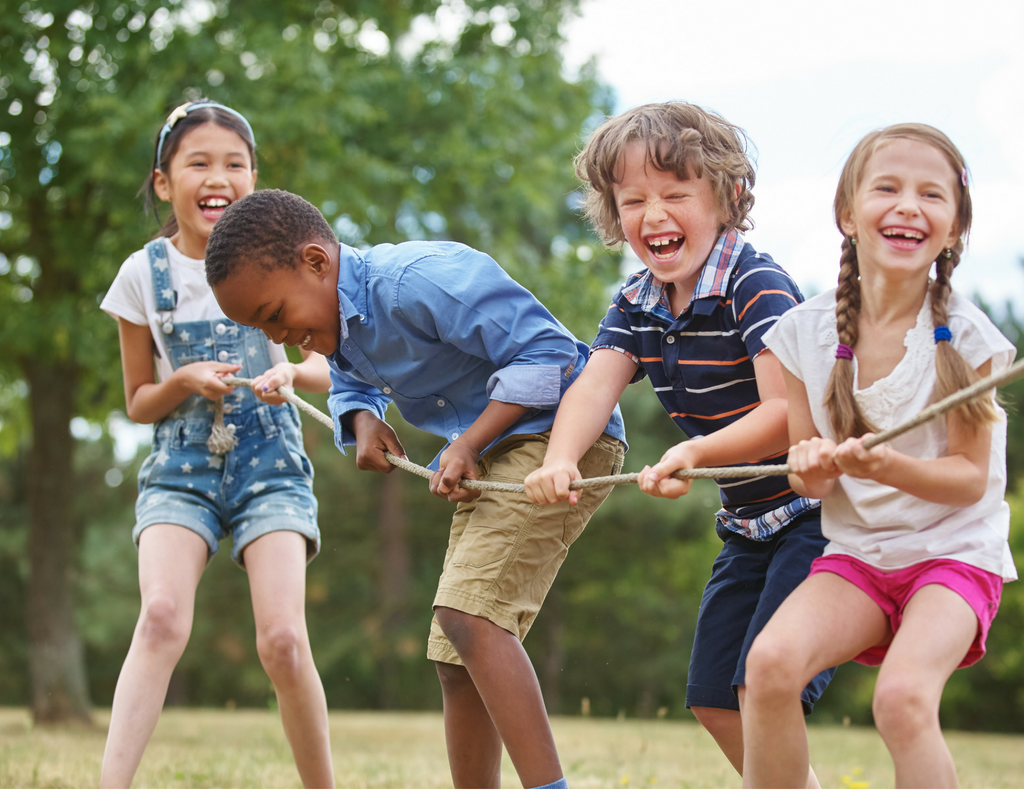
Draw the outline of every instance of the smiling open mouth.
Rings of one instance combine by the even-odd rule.
[[[679,236],[670,238],[651,239],[646,242],[648,249],[657,256],[661,257],[665,257],[673,255],[680,250],[686,237]]]
[[[921,242],[925,239],[925,234],[918,230],[907,228],[899,228],[889,227],[881,230],[881,235],[890,242],[906,245],[915,245]]]
[[[312,338],[312,334],[310,332],[298,345],[303,348],[307,348]]]
[[[212,197],[202,199],[197,203],[204,216],[211,219],[216,219],[220,217],[231,201],[226,198],[220,197]]]

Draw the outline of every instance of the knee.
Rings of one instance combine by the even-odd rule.
[[[471,660],[476,646],[480,638],[479,622],[487,622],[481,618],[454,609],[443,607],[435,608],[435,614],[444,634],[464,662]]]
[[[806,682],[794,659],[792,650],[781,640],[758,636],[752,644],[747,656],[745,667],[745,684],[748,700],[757,701],[768,697],[787,696],[800,693]]]
[[[464,666],[435,661],[435,666],[442,690],[442,696],[452,698],[468,690],[476,691],[475,686],[467,670]]]
[[[189,609],[183,606],[177,599],[170,595],[158,594],[148,597],[141,611],[137,634],[141,644],[149,650],[171,650],[179,655],[183,652],[189,638],[191,625]]]
[[[938,724],[938,706],[922,688],[921,683],[908,676],[892,676],[880,675],[876,687],[872,704],[872,712],[876,726],[886,742],[908,742],[929,726]]]
[[[303,631],[288,623],[270,624],[257,633],[257,649],[259,657],[268,675],[275,684],[293,678],[300,670],[304,653],[309,648]]]
[[[716,740],[724,733],[739,722],[739,712],[733,710],[715,707],[704,707],[692,706],[690,709],[698,721]]]

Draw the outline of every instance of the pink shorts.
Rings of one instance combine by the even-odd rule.
[[[984,656],[987,634],[998,609],[1004,580],[999,576],[963,562],[949,559],[930,560],[899,570],[884,572],[854,557],[838,554],[820,556],[811,563],[810,575],[822,572],[833,573],[847,580],[870,597],[889,618],[893,634],[899,629],[904,610],[911,597],[925,585],[936,584],[946,587],[960,596],[968,603],[978,618],[978,634],[958,668],[972,665]],[[869,647],[853,660],[871,666],[880,665],[888,649],[888,645]]]

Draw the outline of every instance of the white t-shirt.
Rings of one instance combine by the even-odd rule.
[[[944,558],[962,561],[1013,581],[1017,576],[1008,545],[1009,508],[1004,499],[1006,482],[1006,415],[999,408],[1000,419],[992,426],[992,444],[987,487],[982,500],[963,509],[926,501],[872,480],[840,475],[831,493],[822,501],[822,533],[829,541],[824,554],[846,554],[882,570],[897,570],[926,560]],[[823,399],[838,344],[835,291],[818,296],[787,311],[763,340],[786,368],[805,385],[814,424],[822,437],[834,438]],[[854,389],[855,398],[867,418],[881,431],[903,422],[929,406],[936,378],[934,330],[927,296],[915,326],[905,335],[906,354],[890,374],[865,389]],[[1016,350],[984,313],[954,292],[949,299],[949,326],[953,345],[974,369],[990,360],[993,373],[1011,365]],[[892,440],[889,445],[905,454],[922,459],[934,459],[948,455],[946,420],[941,416]],[[858,363],[853,359],[856,387]]]
[[[171,312],[157,311],[149,259],[144,249],[134,253],[122,264],[116,277],[100,305],[101,309],[116,319],[120,318],[135,325],[148,326],[153,336],[158,379],[161,383],[172,374],[173,369],[165,351],[161,323],[168,318],[182,322],[225,318],[206,280],[204,261],[190,258],[181,254],[169,240],[165,240],[172,284],[178,295],[177,307]],[[268,342],[271,363],[275,364],[288,360],[283,346]]]

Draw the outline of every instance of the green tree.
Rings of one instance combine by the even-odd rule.
[[[74,615],[78,547],[94,509],[75,504],[74,441],[68,426],[76,415],[99,419],[122,402],[115,327],[96,307],[122,260],[143,243],[148,230],[133,196],[151,164],[153,135],[168,111],[184,97],[206,95],[240,109],[253,123],[259,146],[261,184],[299,192],[321,207],[344,240],[357,244],[412,238],[454,238],[488,251],[573,327],[595,319],[615,270],[614,259],[594,254],[574,211],[571,157],[590,120],[607,108],[608,98],[588,72],[571,81],[563,75],[559,26],[577,0],[532,0],[524,4],[468,0],[387,2],[231,2],[26,0],[0,9],[0,317],[0,388],[26,386],[27,392],[2,392],[5,420],[24,413],[31,433],[21,440],[6,423],[0,437],[27,451],[25,485],[30,564],[27,605],[32,706],[36,721],[89,717],[83,650]],[[403,560],[403,524],[391,520],[392,541],[380,555]],[[402,616],[392,609],[388,630],[400,629]]]

